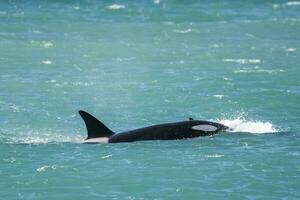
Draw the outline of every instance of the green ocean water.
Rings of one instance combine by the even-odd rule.
[[[0,7],[0,199],[130,199],[134,200],[149,199],[300,199],[300,105],[300,1],[177,1],[165,0],[143,1],[26,1],[2,0]],[[77,113],[81,109],[90,112],[113,130],[118,132],[160,123],[179,121],[193,118],[220,122],[232,127],[233,131],[212,136],[185,140],[136,142],[132,143],[87,145],[81,143],[86,137],[85,125]]]

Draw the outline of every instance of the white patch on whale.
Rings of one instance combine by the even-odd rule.
[[[85,140],[84,143],[108,143],[109,138],[107,137],[100,137],[98,138],[93,138]]]
[[[214,126],[205,124],[201,125],[197,125],[192,127],[193,130],[204,131],[216,131],[218,128]]]

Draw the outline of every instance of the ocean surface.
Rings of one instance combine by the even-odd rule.
[[[0,4],[0,199],[125,199],[129,200],[172,199],[300,199],[300,1],[181,1],[177,0],[131,1],[97,1],[3,0]],[[116,144],[82,145],[86,135],[85,126],[77,111],[81,109],[90,112],[114,131],[118,132],[160,123],[180,121],[191,118],[221,122],[231,127],[233,131],[212,136],[193,139],[169,141],[152,141]]]

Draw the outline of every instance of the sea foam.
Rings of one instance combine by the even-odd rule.
[[[9,144],[37,144],[58,143],[81,143],[85,140],[84,139],[81,135],[71,135],[62,133],[58,133],[54,131],[49,130],[29,131],[31,130],[25,131],[15,130],[13,131],[5,131],[0,138],[0,142],[6,143]]]
[[[126,8],[125,7],[125,5],[115,4],[107,6],[108,9],[117,10]]]
[[[240,118],[232,119],[225,119],[219,120],[219,123],[223,124],[227,126],[232,129],[230,132],[244,132],[257,134],[270,133],[274,133],[279,131],[277,130],[271,122],[255,121],[248,121],[244,119],[239,117]]]
[[[261,60],[259,59],[223,59],[223,61],[227,62],[231,62],[241,64],[256,64],[261,63]]]
[[[291,2],[287,2],[286,5],[289,6],[299,6],[300,5],[300,1],[289,1]]]

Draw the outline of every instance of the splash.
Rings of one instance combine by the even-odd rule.
[[[269,133],[273,133],[278,132],[278,129],[275,128],[273,124],[269,122],[255,121],[248,121],[240,117],[235,119],[230,120],[227,119],[219,120],[219,123],[223,124],[227,126],[233,130],[230,132],[245,132],[257,134]]]

